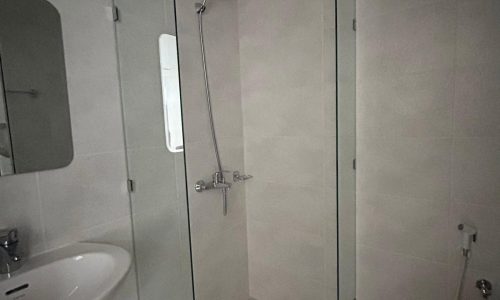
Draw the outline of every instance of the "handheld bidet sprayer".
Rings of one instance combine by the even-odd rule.
[[[472,242],[476,242],[477,238],[477,229],[474,227],[470,225],[464,224],[460,224],[459,226],[458,224],[458,228],[462,233],[462,252],[465,257],[469,256],[471,250]]]

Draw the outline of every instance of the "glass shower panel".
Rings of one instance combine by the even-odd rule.
[[[179,48],[185,130],[187,175],[192,239],[194,287],[197,300],[337,299],[337,177],[336,67],[335,0],[298,1],[240,0],[207,0],[195,7],[195,0],[177,1]],[[351,168],[344,173],[349,178],[340,182],[343,198],[348,205],[339,208],[352,215],[344,225],[352,243],[340,250],[351,251],[346,257],[352,260],[355,256],[352,241],[354,192],[352,162],[354,157],[353,138],[353,88],[352,57],[346,54],[345,70],[351,72],[342,77],[346,85],[343,96],[348,105],[340,107],[349,116],[341,133],[351,144],[342,149],[341,158]],[[227,194],[228,214],[223,216],[221,191],[212,189],[197,193],[193,186],[201,179],[212,184],[211,176],[218,168],[211,139],[210,120],[206,99],[203,66],[200,48],[200,19],[202,19],[208,74],[214,121],[223,169],[227,180],[232,185]],[[234,170],[254,177],[244,181],[231,180]],[[351,262],[345,269],[346,279],[353,276],[354,266]],[[351,7],[349,26],[351,33],[353,12]],[[349,290],[354,288],[352,279]]]
[[[338,300],[354,300],[356,296],[356,189],[356,88],[356,39],[355,0],[337,0],[336,12],[337,46],[337,153],[337,172],[338,238]]]
[[[160,37],[167,35],[174,40],[176,35],[174,0],[152,0],[146,1],[124,0],[114,0],[119,12],[119,20],[116,24],[117,44],[119,60],[123,111],[128,165],[130,181],[137,274],[140,300],[170,299],[175,300],[186,300],[193,299],[192,286],[184,158],[182,150],[182,130],[174,108],[179,108],[179,96],[175,86],[169,86],[177,71],[169,70],[177,66],[176,55],[171,55],[177,49],[166,49],[169,62],[162,65],[160,59]],[[162,71],[168,73],[162,86]],[[169,96],[169,100],[164,102],[164,96]],[[169,133],[171,139],[167,142]]]

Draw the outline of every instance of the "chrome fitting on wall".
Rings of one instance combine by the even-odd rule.
[[[488,299],[492,294],[492,285],[488,280],[484,279],[481,279],[476,282],[476,287],[480,290],[481,294],[484,299]]]
[[[227,183],[225,182],[225,178],[223,174],[223,172],[215,172],[212,176],[212,182],[208,183],[202,180],[197,181],[195,185],[195,190],[198,192],[202,192],[206,190],[219,189],[228,189],[231,187],[231,183]]]
[[[233,182],[237,183],[238,182],[242,182],[250,179],[254,177],[252,175],[240,174],[240,172],[238,171],[234,171],[233,174]]]

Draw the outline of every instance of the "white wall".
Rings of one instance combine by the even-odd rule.
[[[498,116],[500,112],[498,79],[500,74],[500,4],[495,0],[389,1],[358,0],[357,92],[358,96],[357,126],[358,136],[357,244],[357,297],[362,300],[377,299],[453,299],[458,280],[461,260],[457,225],[462,222],[474,225],[479,229],[478,241],[474,246],[466,287],[467,299],[481,299],[473,281],[483,277],[491,280],[497,289],[500,282],[499,230],[500,222],[500,124]]]
[[[335,30],[333,1],[323,0],[304,1],[300,0],[274,1],[261,0],[249,1],[239,1],[239,32],[246,171],[255,177],[246,183],[248,224],[250,295],[257,300],[284,299],[332,299],[336,297],[336,217],[335,156]]]
[[[62,169],[4,177],[0,177],[0,227],[19,227],[21,243],[26,245],[31,255],[78,241],[84,240],[104,242],[119,245],[132,252],[131,222],[126,181],[127,176],[125,159],[113,24],[106,16],[106,1],[96,0],[77,1],[53,0],[52,2],[61,14],[68,86],[75,154],[73,162],[67,167]],[[125,287],[115,299],[136,299],[134,272],[132,271],[126,281]]]

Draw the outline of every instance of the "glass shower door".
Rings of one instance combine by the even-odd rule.
[[[180,118],[180,101],[177,65],[174,0],[152,0],[146,1],[124,0],[114,0],[115,4],[118,9],[116,29],[121,82],[122,101],[129,177],[129,185],[133,218],[135,253],[139,295],[141,300],[156,300],[160,299],[185,300],[193,300],[189,240],[189,235],[184,158],[182,139],[182,126]]]
[[[299,1],[237,0],[177,1],[177,20],[185,131],[187,176],[193,261],[194,290],[197,300],[337,299],[339,292],[342,299],[352,300],[354,296],[355,225],[354,220],[354,65],[353,29],[354,5],[352,1],[341,1],[343,18],[339,27],[335,16],[336,0]],[[231,186],[227,194],[228,213],[224,216],[221,192],[215,189],[198,192],[193,187],[200,179],[213,185],[212,175],[219,169],[212,139],[200,39],[200,28],[203,35],[214,125],[225,179]],[[336,42],[349,42],[338,56],[345,61],[337,70]],[[233,180],[234,170],[254,177],[246,181]],[[338,230],[348,243],[338,245]],[[338,257],[343,261],[339,278]],[[336,119],[337,104],[342,116]],[[337,184],[337,175],[346,177]],[[338,80],[342,83],[337,96]],[[338,122],[344,123],[338,133]],[[341,290],[337,289],[337,281],[341,282]]]

